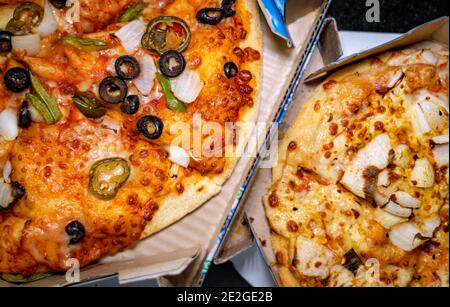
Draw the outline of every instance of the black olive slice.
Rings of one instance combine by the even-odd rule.
[[[0,31],[0,52],[10,52],[12,49],[12,43],[11,38],[12,40],[13,33],[6,31]]]
[[[229,62],[224,65],[224,70],[225,76],[229,79],[236,77],[239,71],[237,66],[236,64],[232,62]]]
[[[25,196],[26,192],[25,188],[19,183],[17,182],[12,182],[12,195],[14,199],[14,202],[16,202],[23,198]]]
[[[137,78],[140,74],[141,71],[139,63],[134,57],[128,56],[123,56],[119,58],[118,58],[115,63],[115,68],[117,75],[123,79],[127,80],[131,80]]]
[[[21,106],[19,113],[18,123],[20,128],[29,128],[32,122],[31,115],[27,101],[24,101]]]
[[[72,221],[66,226],[65,230],[66,232],[71,238],[69,242],[70,245],[74,245],[77,244],[82,241],[82,240],[85,236],[86,231],[84,226],[81,222],[77,221]]]
[[[224,10],[221,8],[205,8],[200,10],[197,14],[197,20],[201,23],[211,25],[216,25],[220,23],[224,17]]]
[[[153,116],[149,115],[151,116],[146,116],[141,118],[138,122],[137,125],[137,129],[147,138],[151,140],[155,140],[161,137],[162,133],[163,133],[164,125],[160,118]]]
[[[60,9],[65,8],[67,4],[67,0],[50,0],[50,2],[55,8]]]
[[[235,0],[223,0],[221,5],[224,12],[224,18],[227,18],[232,17],[236,15],[236,11],[232,9],[232,7],[235,2]]]
[[[123,101],[126,97],[128,93],[128,87],[125,82],[121,79],[117,77],[108,77],[101,81],[99,88],[99,92],[101,99],[108,103],[113,104],[117,104]]]
[[[7,89],[16,93],[21,92],[29,88],[31,82],[30,78],[30,74],[29,71],[23,68],[19,67],[14,67],[7,71],[4,77],[4,82]]]
[[[126,99],[121,105],[120,107],[121,111],[125,114],[132,115],[136,114],[139,110],[140,104],[139,97],[135,95],[131,95],[126,98]]]
[[[186,66],[186,62],[183,56],[180,52],[173,50],[164,53],[161,57],[159,63],[160,70],[165,76],[170,78],[174,78],[182,74]]]

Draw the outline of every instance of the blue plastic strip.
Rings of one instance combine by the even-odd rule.
[[[285,19],[286,7],[286,1],[284,0],[275,0],[275,4],[283,19]]]
[[[258,0],[259,4],[267,21],[269,26],[274,34],[278,35],[286,41],[289,47],[293,47],[293,43],[291,37],[287,28],[284,21],[284,6],[283,4],[284,0]],[[278,6],[282,6],[282,11],[279,10]],[[276,1],[278,4],[277,6]]]

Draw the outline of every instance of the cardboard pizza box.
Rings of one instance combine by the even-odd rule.
[[[286,115],[280,121],[279,138],[281,138],[291,122],[295,119],[301,106],[318,85],[331,73],[345,66],[373,56],[389,50],[402,48],[413,45],[439,49],[448,49],[449,41],[449,21],[448,17],[442,17],[418,27],[408,32],[389,42],[368,50],[354,54],[348,57],[339,60],[327,65],[324,56],[328,52],[332,54],[336,45],[333,41],[338,36],[331,34],[322,38],[329,41],[323,41],[321,45],[331,49],[324,53],[317,48],[313,51],[305,72],[305,76],[300,83],[299,89]],[[275,264],[276,262],[271,243],[271,231],[267,220],[262,202],[262,198],[272,183],[272,178],[271,169],[259,169],[246,202],[245,209],[249,225],[266,262],[273,274],[275,279],[278,283]]]
[[[135,247],[102,259],[98,263],[88,266],[80,271],[69,272],[69,279],[64,275],[54,275],[42,280],[22,286],[64,286],[90,284],[110,278],[118,280],[119,284],[129,284],[133,282],[145,280],[147,285],[164,286],[197,286],[201,285],[213,260],[221,247],[232,223],[239,212],[238,208],[242,205],[242,193],[248,186],[252,168],[258,158],[259,143],[264,141],[266,133],[264,129],[254,133],[250,139],[254,141],[249,154],[242,157],[232,175],[223,187],[222,192],[197,210],[177,223],[142,241]],[[266,23],[262,20],[264,39],[263,62],[263,79],[259,122],[271,124],[282,106],[287,104],[292,98],[304,69],[307,60],[316,41],[325,18],[325,14],[330,4],[330,0],[288,0],[286,10],[286,22],[292,35],[294,45],[291,49],[286,46],[286,42],[272,33]],[[0,287],[13,285],[0,280]],[[247,228],[247,238],[251,237]]]

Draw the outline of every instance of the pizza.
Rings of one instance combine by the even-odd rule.
[[[272,231],[272,243],[276,261],[273,265],[282,286],[336,287],[341,286],[448,286],[448,275],[449,145],[449,103],[448,50],[441,48],[417,48],[389,52],[350,66],[332,75],[320,85],[308,99],[280,143],[279,161],[273,170],[273,182],[264,198],[265,211]]]
[[[256,0],[156,0],[142,1],[126,0],[0,1],[0,209],[0,272],[5,280],[15,282],[35,280],[53,272],[66,271],[68,259],[76,259],[84,266],[126,248],[176,222],[217,194],[234,169],[238,158],[237,151],[248,140],[248,132],[239,123],[256,121],[261,73],[262,39]]]

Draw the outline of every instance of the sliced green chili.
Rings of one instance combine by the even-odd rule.
[[[78,49],[86,51],[98,51],[110,48],[111,44],[107,42],[101,40],[93,39],[83,39],[73,36],[66,36],[61,39],[61,42],[64,44],[70,45]]]
[[[119,18],[119,22],[129,22],[138,18],[141,14],[145,8],[145,6],[139,1],[132,6]]]
[[[98,101],[92,94],[79,92],[73,97],[73,101],[75,105],[80,111],[83,114],[87,117],[96,119],[101,117],[105,115],[107,111],[106,108],[102,107]]]
[[[165,77],[165,76],[158,72],[157,77],[160,83],[167,102],[167,107],[172,110],[176,112],[183,113],[187,112],[187,108],[186,105],[175,97],[171,90],[171,85],[169,79]]]
[[[26,283],[37,281],[48,277],[54,275],[51,273],[40,273],[29,276],[25,276],[18,274],[11,274],[3,273],[1,276],[2,279],[8,282],[17,284]]]
[[[96,197],[103,200],[108,200],[112,199],[116,196],[118,191],[129,178],[131,170],[128,162],[121,158],[111,158],[96,162],[92,167],[89,176],[90,181],[89,184],[89,191]]]
[[[23,35],[30,34],[33,28],[39,26],[43,19],[44,13],[44,9],[36,3],[27,2],[20,5],[15,8],[13,18],[7,23],[6,30],[15,34],[16,35]]]
[[[47,124],[54,124],[58,122],[61,118],[62,114],[56,101],[44,88],[38,78],[31,75],[31,83],[36,95],[28,94],[26,95],[27,101],[35,107],[43,117]]]

